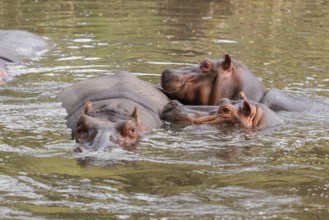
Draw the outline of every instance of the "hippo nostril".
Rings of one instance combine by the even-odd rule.
[[[110,135],[109,137],[109,141],[115,143],[116,141],[116,140],[113,135]]]

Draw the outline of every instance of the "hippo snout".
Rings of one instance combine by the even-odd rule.
[[[170,81],[173,76],[172,70],[173,69],[169,68],[167,69],[166,69],[162,72],[161,77],[161,82],[162,86],[164,83],[164,85],[170,82]]]
[[[161,75],[161,87],[166,91],[174,91],[178,89],[181,85],[182,84],[181,79],[182,78],[178,76],[180,75],[175,74],[173,69],[169,68],[170,69],[165,69]]]
[[[97,135],[91,140],[86,142],[82,142],[78,143],[80,144],[78,148],[82,150],[82,151],[87,150],[98,150],[111,149],[117,147],[119,147],[117,135],[112,133],[111,131],[99,131],[101,132],[97,132]],[[76,151],[79,152],[79,151],[80,150]]]

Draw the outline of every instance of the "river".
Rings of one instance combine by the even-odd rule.
[[[73,152],[75,144],[70,138],[70,131],[65,124],[65,110],[55,100],[56,95],[63,89],[76,82],[93,77],[110,75],[119,70],[131,71],[143,80],[159,84],[161,71],[166,68],[177,68],[198,63],[205,58],[221,58],[226,53],[245,65],[260,79],[266,88],[276,87],[286,91],[329,103],[329,4],[327,0],[301,1],[225,0],[217,1],[167,0],[163,1],[49,0],[0,0],[0,29],[22,29],[47,37],[55,45],[38,59],[26,60],[19,65],[9,67],[10,76],[8,82],[0,85],[0,219],[233,219],[327,219],[329,215],[329,161],[328,112],[278,113],[284,119],[284,124],[275,128],[249,133],[234,126],[213,126],[207,125],[173,126],[165,125],[147,135],[133,152],[118,149],[108,152],[90,152],[79,154]]]

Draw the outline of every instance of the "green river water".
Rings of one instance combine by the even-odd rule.
[[[134,151],[115,149],[110,152],[92,152],[81,154],[74,153],[75,142],[70,139],[70,131],[65,124],[65,110],[54,100],[57,94],[72,83],[88,78],[112,74],[120,69],[136,73],[139,78],[158,84],[161,72],[166,68],[177,68],[199,63],[205,58],[221,58],[226,53],[247,66],[262,81],[266,88],[275,87],[311,98],[318,98],[329,104],[329,2],[325,0],[275,0],[271,1],[251,0],[194,1],[190,0],[140,1],[70,0],[0,0],[0,29],[22,29],[48,37],[55,45],[39,59],[25,60],[22,64],[9,67],[10,76],[8,82],[0,86],[0,219],[228,219],[329,219],[329,137],[328,112],[278,113],[284,120],[284,124],[276,128],[250,133],[233,126],[165,126],[146,136]]]

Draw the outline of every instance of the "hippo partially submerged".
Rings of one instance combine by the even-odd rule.
[[[270,109],[266,106],[260,103],[253,101],[247,100],[245,94],[241,92],[241,99],[236,101],[225,98],[219,101],[219,106],[208,106],[200,110],[194,109],[198,107],[185,106],[175,100],[170,101],[165,107],[161,117],[164,120],[177,123],[178,122],[190,123],[199,124],[236,124],[240,125],[243,129],[251,129],[255,130],[267,128],[276,126],[282,123],[282,120]]]
[[[299,112],[307,110],[322,109],[328,110],[329,108],[327,104],[317,101],[309,100],[301,96],[289,94],[275,88],[266,91],[259,80],[249,71],[247,67],[232,59],[229,55],[225,55],[223,59],[215,60],[205,60],[199,65],[177,69],[167,69],[163,71],[161,78],[161,85],[164,91],[170,98],[179,100],[181,103],[191,105],[217,105],[222,98],[227,98],[233,100],[239,100],[239,95],[243,91],[250,100],[262,103],[275,111],[292,111]]]
[[[127,72],[119,72],[114,75],[104,77],[85,80],[74,84],[60,92],[56,100],[62,103],[68,114],[66,118],[68,127],[72,129],[72,137],[79,144],[78,151],[85,149],[89,150],[104,149],[119,146],[126,148],[133,146],[141,137],[145,133],[150,131],[155,128],[159,128],[162,124],[160,117],[164,107],[169,102],[169,98],[164,94],[154,85],[141,80]]]
[[[178,69],[166,69],[161,76],[161,85],[165,93],[173,99],[176,99],[184,104],[195,105],[215,105],[223,98],[227,98],[233,100],[238,100],[240,92],[243,91],[250,100],[256,101],[260,101],[266,91],[259,80],[249,71],[247,67],[232,59],[229,55],[225,55],[224,59],[214,60],[205,60],[199,65]]]
[[[51,46],[48,40],[44,38],[29,32],[21,30],[0,30],[0,82],[5,80],[8,76],[7,69],[8,64],[16,64],[20,63],[22,59],[32,59],[38,56],[47,50]]]

